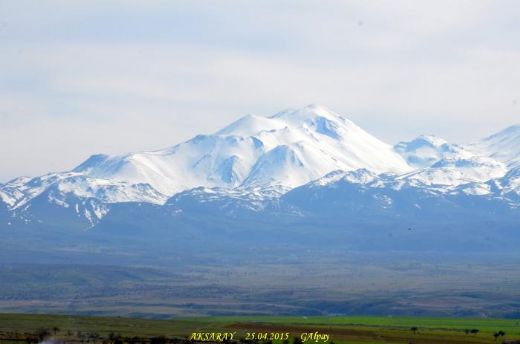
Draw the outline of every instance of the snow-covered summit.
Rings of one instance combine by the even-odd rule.
[[[309,105],[300,109],[290,109],[269,116],[247,115],[209,135],[198,135],[187,141],[162,150],[138,152],[121,155],[94,155],[72,170],[33,178],[18,178],[0,186],[0,203],[16,216],[41,208],[43,203],[72,210],[73,217],[84,216],[91,226],[108,212],[115,203],[147,203],[161,207],[168,199],[185,204],[203,202],[206,197],[216,209],[222,207],[236,211],[244,208],[238,204],[248,198],[248,209],[262,209],[264,200],[280,199],[292,189],[303,187],[310,194],[320,189],[335,190],[337,199],[349,198],[353,188],[362,193],[367,187],[378,193],[384,189],[389,194],[377,200],[385,203],[390,194],[412,189],[429,194],[493,195],[504,198],[520,200],[520,126],[513,126],[474,144],[465,146],[453,144],[432,135],[422,135],[411,141],[399,143],[393,147],[379,140],[345,117],[321,105]],[[303,193],[291,191],[292,197]]]
[[[511,126],[495,134],[467,146],[467,149],[470,150],[476,154],[488,156],[506,164],[510,168],[520,166],[520,124]]]
[[[99,155],[94,156],[75,169],[93,177],[106,178],[135,183],[147,183],[162,193],[170,195],[190,188],[202,186],[210,187],[267,186],[295,187],[306,183],[334,170],[352,170],[360,168],[367,168],[376,172],[404,172],[409,170],[409,166],[390,146],[380,141],[340,115],[320,105],[310,105],[298,110],[288,110],[269,117],[249,115],[242,118],[211,135],[201,135],[168,149],[158,151],[137,153],[121,156],[110,157]]]
[[[35,178],[14,180],[0,187],[0,199],[13,210],[30,207],[32,201],[44,196],[54,203],[73,208],[78,199],[95,199],[104,204],[139,202],[162,204],[167,198],[184,191],[200,187],[227,190],[277,190],[281,193],[319,178],[335,170],[351,171],[365,168],[375,173],[391,172],[402,173],[410,171],[410,167],[392,147],[374,137],[343,116],[320,105],[310,105],[300,109],[283,111],[271,116],[247,115],[211,135],[199,135],[187,141],[165,149],[117,155],[95,154],[71,171],[50,174]]]
[[[454,187],[463,184],[475,182],[484,182],[493,179],[502,177],[507,171],[506,165],[488,157],[480,157],[475,156],[467,158],[445,158],[438,161],[430,167],[420,169],[400,177],[399,178],[410,180],[417,180],[427,185],[444,185],[450,187]]]
[[[413,140],[406,142],[400,142],[393,148],[412,166],[418,168],[426,168],[443,159],[450,158],[468,158],[474,155],[459,145],[449,143],[444,139],[431,135],[421,135]]]

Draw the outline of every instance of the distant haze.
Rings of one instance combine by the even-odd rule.
[[[344,115],[372,134],[392,144],[423,134],[434,134],[456,143],[471,142],[520,121],[520,3],[516,1],[340,1],[267,1],[253,2],[221,1],[46,1],[2,0],[0,6],[0,183],[21,175],[35,175],[72,168],[94,153],[118,153],[168,147],[202,133],[212,133],[245,114],[269,115],[286,108],[298,108],[311,103],[321,103]]]

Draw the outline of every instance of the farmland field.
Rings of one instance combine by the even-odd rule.
[[[493,343],[520,339],[520,321],[513,319],[486,319],[407,317],[230,317],[213,317],[179,318],[164,320],[112,317],[85,317],[60,315],[0,314],[0,341],[8,343],[34,336],[46,328],[49,338],[61,339],[66,342],[114,342],[118,339],[130,342],[138,337],[141,342],[160,337],[165,340],[188,339],[193,332],[210,333],[214,332],[233,333],[235,341],[245,338],[248,333],[289,333],[289,342],[293,342],[295,337],[300,338],[303,333],[317,333],[329,335],[329,342],[340,343],[426,343],[434,344],[465,343]],[[493,334],[503,330],[504,335],[495,340]]]

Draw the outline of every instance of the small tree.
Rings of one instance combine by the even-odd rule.
[[[414,327],[416,326],[412,327],[409,329],[413,332],[414,336],[417,332],[418,330],[418,327]]]
[[[469,332],[472,334],[476,334],[475,335],[479,333],[479,330],[477,329],[473,329]]]
[[[493,336],[495,340],[495,341],[500,337],[502,337],[506,335],[507,334],[503,331],[501,330],[499,331],[494,333]]]

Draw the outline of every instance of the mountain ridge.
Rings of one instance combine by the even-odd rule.
[[[0,213],[1,224],[17,220],[21,223],[44,221],[33,213],[44,214],[45,206],[60,207],[87,227],[94,227],[118,204],[144,203],[171,207],[177,202],[193,205],[211,201],[214,205],[225,199],[226,209],[241,210],[240,201],[252,211],[262,211],[283,200],[286,195],[299,188],[328,188],[341,180],[361,187],[352,194],[346,193],[342,196],[348,198],[361,191],[388,190],[372,197],[381,197],[381,204],[409,191],[433,195],[439,200],[448,196],[465,197],[498,198],[505,204],[516,208],[520,193],[520,147],[520,125],[513,126],[473,144],[455,145],[432,135],[422,135],[411,141],[404,141],[392,146],[377,139],[343,116],[320,105],[310,105],[300,109],[289,109],[270,116],[247,115],[209,135],[198,135],[189,140],[165,149],[116,155],[95,154],[70,171],[49,174],[33,178],[17,178],[0,185],[0,200],[4,209]],[[360,205],[370,209],[369,205],[373,200],[364,199]]]

